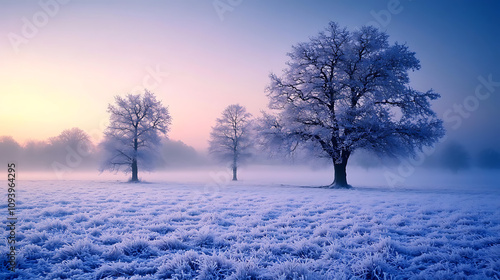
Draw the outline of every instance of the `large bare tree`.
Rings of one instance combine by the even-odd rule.
[[[171,120],[167,107],[164,107],[161,102],[157,100],[154,94],[146,90],[144,94],[134,95],[130,94],[125,97],[116,96],[114,105],[110,104],[107,111],[110,113],[110,123],[105,132],[105,139],[102,145],[106,153],[104,161],[100,170],[118,170],[122,169],[126,172],[132,172],[131,182],[136,182],[139,180],[138,175],[139,165],[146,169],[152,169],[154,160],[152,160],[161,143],[161,136],[164,136],[168,132]]]
[[[278,143],[291,149],[301,145],[331,159],[334,166],[334,180],[330,187],[335,188],[348,188],[346,168],[350,156],[358,149],[364,149],[387,155],[412,155],[424,146],[432,145],[445,133],[441,122],[431,108],[430,101],[438,98],[440,95],[431,90],[424,92],[413,89],[410,85],[408,72],[420,69],[419,61],[406,45],[389,43],[387,34],[371,26],[365,26],[351,32],[332,21],[325,30],[306,42],[295,45],[288,55],[290,59],[282,76],[271,74],[267,92],[272,113],[264,114],[261,124],[261,133],[270,145]]]

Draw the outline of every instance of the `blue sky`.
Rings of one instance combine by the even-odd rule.
[[[376,24],[388,33],[391,41],[405,42],[421,61],[422,69],[412,75],[412,85],[419,90],[434,89],[443,96],[434,106],[437,113],[443,118],[450,138],[456,139],[474,152],[486,147],[499,148],[500,127],[497,123],[500,87],[484,86],[479,91],[485,99],[475,97],[476,88],[481,85],[480,78],[500,82],[500,34],[498,14],[500,5],[498,1],[348,1],[226,1],[66,1],[47,0],[43,1],[1,1],[0,9],[0,135],[10,135],[21,142],[31,139],[44,139],[56,135],[64,129],[76,126],[85,130],[98,140],[107,117],[106,108],[116,94],[124,94],[146,84],[168,106],[174,120],[170,136],[202,150],[206,148],[210,128],[225,106],[239,102],[256,116],[268,105],[264,90],[269,81],[268,73],[281,71],[285,67],[286,55],[292,45],[305,40],[321,31],[331,20],[352,30],[366,24]],[[12,33],[21,36],[26,22],[43,21],[43,13],[49,14],[40,3],[57,3],[57,8],[49,5],[53,15],[22,43],[17,45],[12,42]]]

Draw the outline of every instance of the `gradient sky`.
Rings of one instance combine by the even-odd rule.
[[[448,134],[474,151],[484,147],[499,147],[500,87],[490,87],[493,91],[483,100],[473,98],[481,76],[500,82],[500,1],[408,1],[312,1],[258,0],[226,1],[67,1],[45,12],[40,3],[59,3],[54,0],[28,1],[8,0],[0,2],[0,135],[10,135],[22,143],[29,139],[46,139],[72,127],[81,127],[97,141],[108,118],[106,108],[115,95],[123,95],[141,87],[149,87],[169,108],[174,121],[169,136],[201,150],[206,149],[211,127],[226,105],[239,102],[257,117],[268,102],[264,92],[270,72],[280,72],[284,67],[291,46],[317,34],[332,20],[351,29],[374,22],[389,34],[392,42],[406,42],[421,61],[422,69],[412,75],[412,85],[419,90],[434,89],[443,96],[433,107],[445,119]],[[232,3],[237,5],[221,14],[214,7],[214,3]],[[461,115],[454,106],[465,103],[470,110]],[[28,27],[32,22],[38,25],[34,31]],[[489,93],[484,85],[480,94]]]

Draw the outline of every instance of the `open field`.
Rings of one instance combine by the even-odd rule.
[[[227,183],[222,186],[197,183],[179,183],[165,182],[132,184],[101,180],[61,181],[54,180],[40,181],[18,181],[19,219],[16,231],[18,270],[14,273],[5,271],[8,250],[5,245],[1,247],[1,279],[226,279],[500,279],[500,188],[421,189],[415,188],[360,187],[350,190],[333,190],[301,187],[297,185],[259,184],[248,182]],[[6,209],[6,195],[2,194],[1,209]]]

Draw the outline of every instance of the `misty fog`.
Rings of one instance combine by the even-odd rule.
[[[364,151],[360,151],[354,154],[348,165],[348,177],[354,187],[388,187],[395,188],[416,186],[423,187],[463,187],[473,184],[479,188],[483,185],[498,184],[497,174],[500,169],[500,154],[497,150],[490,148],[483,149],[476,153],[469,151],[458,141],[446,140],[414,158],[382,158]],[[0,138],[0,153],[3,159],[15,162],[20,170],[20,178],[31,180],[82,180],[86,179],[127,181],[129,175],[122,172],[99,172],[100,154],[99,146],[91,142],[82,134],[85,141],[79,142],[63,133],[44,141],[29,141],[23,145],[7,135]],[[329,159],[312,157],[304,151],[298,151],[289,156],[269,155],[255,149],[251,157],[240,168],[242,184],[249,183],[259,183],[284,184],[310,186],[319,186],[331,183],[333,168]],[[168,181],[181,183],[200,182],[209,184],[230,185],[230,166],[216,162],[204,151],[199,151],[181,141],[165,139],[156,159],[158,167],[152,172],[144,171],[140,173],[141,179],[146,182]],[[72,128],[72,132],[83,132]]]

